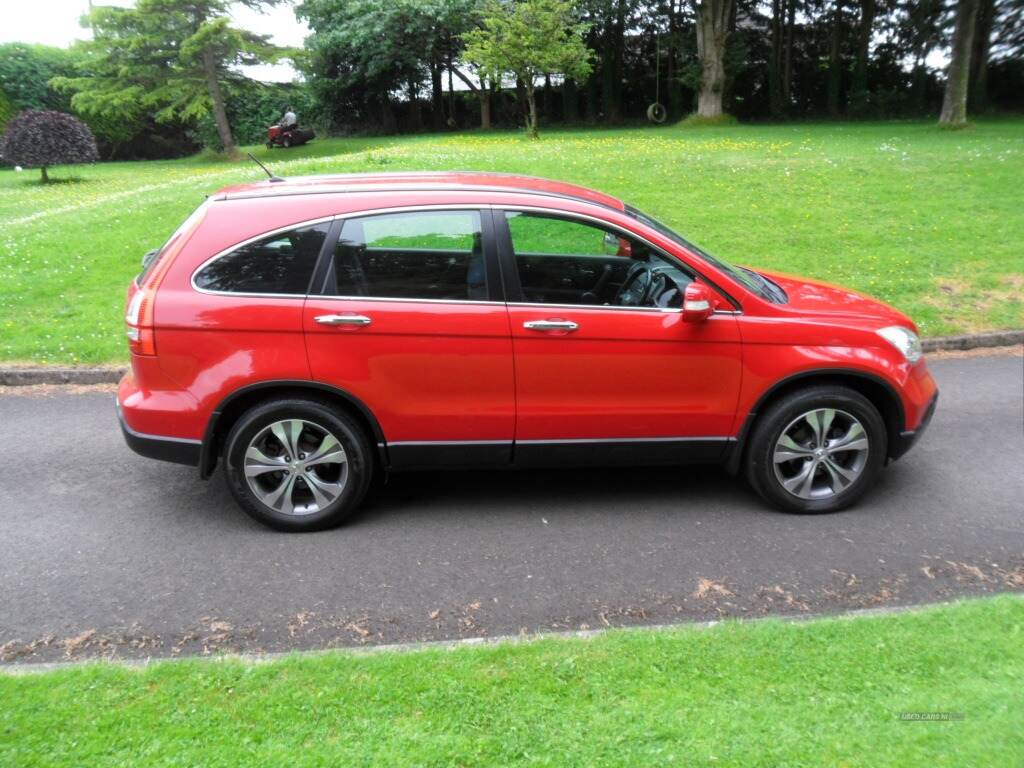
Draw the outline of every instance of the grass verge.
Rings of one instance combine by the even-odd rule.
[[[914,316],[926,336],[1024,327],[1024,118],[977,122],[971,131],[942,131],[932,122],[638,128],[546,131],[538,142],[516,133],[497,132],[322,140],[290,150],[250,148],[278,174],[467,169],[520,172],[577,182],[617,195],[654,215],[713,252],[738,263],[821,278],[878,296]],[[74,183],[39,185],[34,174],[0,170],[0,362],[16,360],[50,364],[118,362],[127,359],[122,318],[124,294],[144,252],[159,245],[206,195],[227,184],[264,176],[252,163],[197,156],[186,160],[102,164],[53,172],[79,179]]]
[[[0,765],[28,766],[477,765],[761,765],[1010,766],[1024,761],[1024,600],[1003,596],[896,614],[787,623],[778,620],[659,631],[618,630],[590,639],[549,639],[527,643],[358,655],[342,653],[290,657],[267,663],[192,660],[159,663],[139,669],[97,664],[21,676],[0,675]],[[906,721],[903,713],[960,713],[964,719],[938,722]]]

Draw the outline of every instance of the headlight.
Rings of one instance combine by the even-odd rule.
[[[888,326],[875,332],[888,341],[901,352],[909,363],[914,364],[922,358],[922,349],[920,340],[915,333],[902,326]]]

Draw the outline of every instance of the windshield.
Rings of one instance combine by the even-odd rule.
[[[776,303],[782,303],[787,298],[781,288],[760,274],[748,269],[737,267],[714,256],[684,238],[666,225],[647,215],[630,205],[625,205],[625,212],[641,223],[655,230],[660,234],[696,254],[727,274],[735,280],[763,298]]]

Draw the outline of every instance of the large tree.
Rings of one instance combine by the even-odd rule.
[[[978,0],[958,0],[955,26],[942,108],[940,115],[940,124],[952,127],[960,127],[966,124],[966,115],[969,78],[978,4]]]
[[[451,68],[461,52],[461,33],[469,27],[477,0],[305,0],[296,9],[297,15],[307,21],[314,33],[306,41],[310,52],[309,75],[319,99],[337,126],[356,128],[374,126],[387,132],[398,127],[390,99],[393,93],[406,92],[409,105],[409,128],[420,128],[419,92],[425,79],[430,79],[435,128],[443,122],[443,71]]]
[[[696,26],[697,51],[701,70],[697,114],[701,118],[717,118],[724,114],[723,99],[726,83],[725,55],[730,29],[734,0],[692,0],[697,19]]]
[[[88,17],[94,39],[80,44],[83,55],[78,76],[54,78],[54,86],[73,93],[72,104],[79,113],[112,119],[131,120],[150,113],[159,122],[176,120],[193,121],[212,113],[223,150],[231,156],[236,152],[234,137],[227,117],[225,89],[228,83],[241,77],[231,67],[271,60],[281,51],[268,43],[268,38],[233,27],[228,13],[230,0],[140,0],[135,8],[97,6]],[[255,9],[274,4],[279,0],[235,0],[240,4]]]
[[[500,82],[503,76],[510,75],[523,85],[527,102],[526,127],[530,136],[538,137],[538,123],[535,92],[537,79],[558,74],[566,78],[583,79],[591,70],[592,53],[582,39],[588,28],[576,20],[571,3],[565,0],[494,0],[483,10],[481,27],[468,32],[463,36],[466,44],[465,58],[483,72],[488,79]]]

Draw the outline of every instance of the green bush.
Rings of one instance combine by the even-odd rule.
[[[0,134],[2,134],[7,123],[14,117],[17,112],[16,107],[3,90],[4,89],[0,89]]]

